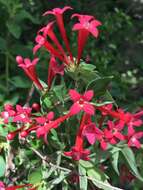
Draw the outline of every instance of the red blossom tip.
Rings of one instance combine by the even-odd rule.
[[[28,136],[29,133],[27,131],[23,131],[20,133],[20,137],[25,138],[27,136]]]
[[[49,14],[57,15],[58,14],[63,14],[65,11],[70,9],[71,11],[73,8],[69,6],[65,6],[64,8],[55,8],[51,11],[47,11],[41,16],[47,16]]]
[[[7,136],[7,140],[9,140],[9,141],[13,140],[16,134],[14,133],[9,133]]]
[[[22,56],[18,56],[20,55],[16,56],[16,62],[19,64],[23,64],[23,60]]]

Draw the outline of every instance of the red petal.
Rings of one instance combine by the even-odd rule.
[[[49,121],[53,120],[54,116],[54,112],[50,111],[52,112],[50,112],[47,114],[47,118]]]
[[[79,100],[81,96],[76,90],[72,89],[68,91],[70,92],[69,93],[71,100],[75,101],[74,102]]]
[[[83,29],[83,26],[79,23],[76,24],[75,23],[72,29],[73,31],[78,30],[79,30]]]
[[[79,113],[81,110],[81,108],[79,104],[78,103],[74,103],[71,107],[70,109],[70,113],[74,115],[75,114]]]
[[[83,97],[86,101],[90,101],[92,98],[94,94],[93,90],[89,90],[85,92],[83,96]]]
[[[83,108],[83,109],[87,114],[94,115],[94,111],[95,111],[93,106],[89,103],[84,103]]]
[[[103,139],[101,142],[101,148],[104,150],[108,149],[107,148],[107,144]]]

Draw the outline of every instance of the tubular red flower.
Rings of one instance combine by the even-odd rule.
[[[58,52],[59,51],[55,49],[43,36],[38,34],[35,39],[35,40],[37,43],[38,44],[34,46],[33,51],[34,55],[38,50],[38,49],[42,47],[42,46],[46,48],[50,53],[57,57],[62,61],[64,62],[64,57]]]
[[[79,23],[78,23],[73,26],[73,31],[77,30],[79,31],[78,36],[78,49],[77,64],[79,64],[82,54],[84,47],[88,38],[90,32],[94,37],[96,37],[97,38],[99,33],[97,29],[97,26],[100,26],[101,24],[102,23],[97,20],[95,20],[93,16],[85,15],[76,14],[72,15],[72,18],[76,16],[77,18],[78,16]]]
[[[66,5],[63,9],[57,8],[55,8],[51,11],[47,11],[42,15],[45,16],[49,14],[51,14],[55,15],[57,23],[59,27],[59,29],[61,33],[61,35],[65,43],[67,49],[69,53],[71,61],[73,62],[73,57],[70,49],[69,42],[67,37],[66,32],[64,25],[63,18],[63,14],[66,10],[71,9],[72,9],[71,7],[67,6]]]
[[[88,114],[93,115],[94,113],[94,107],[91,105],[89,101],[92,99],[93,95],[94,95],[92,90],[87,91],[83,94],[85,95],[80,95],[76,90],[72,89],[69,92],[70,97],[74,103],[71,107],[70,110],[71,114],[76,114],[82,110]]]
[[[91,117],[87,114],[84,114],[82,118],[81,122],[76,138],[75,146],[70,149],[72,150],[68,152],[64,152],[65,155],[68,156],[72,157],[73,160],[77,160],[77,161],[81,159],[85,160],[89,160],[90,159],[89,157],[90,151],[83,148],[84,137],[83,136],[83,131],[85,124],[89,121],[89,117]]]
[[[49,23],[48,24],[48,25],[39,30],[39,32],[43,32],[43,35],[46,39],[47,34],[48,35],[58,48],[59,50],[62,54],[65,60],[65,63],[68,64],[69,64],[69,62],[65,52],[58,40],[56,36],[53,31],[53,29],[54,21]]]
[[[48,80],[47,81],[48,85],[48,89],[50,89],[52,84],[52,82],[54,78],[57,74],[59,74],[63,76],[64,74],[64,65],[62,64],[63,65],[58,65],[58,64],[54,56],[52,55],[50,59],[48,71]]]
[[[19,67],[21,67],[29,78],[31,79],[40,90],[43,90],[43,87],[39,81],[36,73],[35,67],[38,62],[39,59],[37,58],[35,58],[31,63],[30,59],[26,58],[24,60],[21,56],[17,56],[16,59],[17,62]]]
[[[26,185],[22,185],[12,186],[6,187],[5,190],[15,190],[26,187],[32,186],[32,184],[24,184]]]

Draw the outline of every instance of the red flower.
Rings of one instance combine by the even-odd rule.
[[[3,119],[5,124],[7,124],[9,120],[9,118],[15,116],[16,113],[12,105],[10,104],[5,104],[4,106],[4,110],[5,111],[1,112],[1,116]]]
[[[76,138],[75,146],[70,149],[72,150],[68,152],[64,152],[65,155],[68,156],[72,157],[72,159],[77,160],[84,159],[82,160],[87,160],[91,159],[89,157],[90,151],[83,148],[83,133],[82,135],[84,127],[90,119],[89,120],[90,116],[88,114],[84,114],[81,120],[81,122]]]
[[[72,147],[71,149],[72,150],[68,152],[64,152],[65,155],[71,157],[72,157],[72,159],[77,161],[81,159],[84,160],[89,160],[89,157],[88,157],[90,153],[90,151],[85,149],[79,149],[75,146],[76,147]]]
[[[40,138],[42,136],[43,136],[46,143],[47,143],[47,135],[51,129],[56,128],[65,120],[71,116],[71,114],[69,113],[65,115],[60,117],[57,119],[53,121],[51,121],[53,118],[53,112],[49,112],[49,115],[48,113],[46,123],[42,123],[44,122],[40,119],[39,121],[38,119],[39,124],[43,124],[41,125],[37,125],[36,130],[37,137]]]
[[[16,106],[16,111],[17,111],[13,119],[13,122],[30,123],[31,121],[31,117],[30,119],[31,113],[31,108],[27,107],[23,107],[19,105]]]
[[[46,116],[36,117],[35,119],[38,124],[42,125],[51,121],[54,119],[54,112],[50,111],[52,112],[49,112]]]
[[[64,60],[63,56],[59,53],[59,51],[52,46],[46,39],[46,38],[41,35],[38,34],[35,39],[35,41],[38,43],[34,46],[33,51],[34,55],[35,54],[39,48],[43,47],[43,46],[52,54],[57,57],[62,61],[64,61]]]
[[[141,147],[141,145],[139,141],[139,139],[143,137],[143,132],[135,132],[133,133],[131,134],[133,135],[129,134],[127,135],[126,138],[128,142],[128,146],[130,147],[134,147],[139,148]]]
[[[90,32],[94,37],[96,37],[97,38],[99,33],[97,29],[97,26],[100,26],[101,24],[102,23],[97,20],[95,20],[93,16],[85,15],[76,14],[72,15],[72,18],[76,16],[77,18],[78,16],[79,22],[80,23],[78,23],[73,26],[73,30],[79,30],[78,37],[78,52],[77,63],[79,63],[79,61],[80,61],[84,46],[85,46],[87,39],[89,35]]]
[[[59,27],[60,32],[64,42],[69,53],[71,61],[73,61],[73,57],[71,52],[68,40],[66,33],[66,31],[64,25],[63,18],[63,14],[66,10],[71,9],[72,9],[71,7],[67,6],[66,5],[63,9],[59,8],[55,8],[51,11],[46,11],[43,15],[45,16],[49,14],[51,14],[55,15],[57,23]]]
[[[53,29],[54,21],[49,23],[47,25],[38,31],[40,32],[38,33],[42,32],[44,37],[46,38],[47,36],[48,35],[55,44],[63,56],[65,60],[65,63],[68,64],[69,64],[69,62],[68,57],[67,57],[65,52],[58,40],[56,36],[53,31]]]
[[[106,104],[108,105],[100,106],[106,110],[104,111],[105,110],[101,111],[101,112],[103,116],[109,115],[108,114],[108,112],[112,110],[113,106],[112,104]]]
[[[93,145],[95,143],[96,139],[96,133],[98,132],[98,128],[96,127],[95,123],[89,123],[89,124],[84,126],[84,128],[82,132],[83,136],[85,136],[87,139],[89,143]]]
[[[82,110],[88,114],[93,115],[94,113],[94,107],[89,102],[92,98],[94,94],[92,90],[89,90],[84,93],[84,95],[80,95],[76,90],[72,89],[69,92],[70,97],[74,103],[71,107],[70,109],[70,113],[72,114],[76,114]]]
[[[48,88],[49,90],[52,84],[53,78],[54,80],[55,75],[60,74],[60,75],[64,75],[64,65],[62,64],[63,65],[58,65],[58,64],[54,56],[51,56],[50,63],[49,61],[48,76],[48,82],[47,80],[48,86]]]
[[[116,143],[116,139],[120,140],[124,140],[125,139],[123,134],[121,132],[124,126],[121,127],[120,125],[116,124],[115,124],[111,121],[109,121],[107,122],[108,126],[108,130],[105,130],[105,134],[106,136],[109,140],[111,144],[115,144]]]
[[[38,79],[36,72],[35,67],[39,59],[37,58],[35,58],[31,63],[30,59],[26,58],[24,60],[21,56],[17,56],[16,59],[17,62],[19,67],[21,67],[29,78],[30,78],[41,91],[43,88],[41,84]]]

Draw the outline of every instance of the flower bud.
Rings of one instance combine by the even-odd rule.
[[[40,112],[40,105],[38,103],[34,103],[33,102],[32,107],[33,110],[38,112],[39,110]]]
[[[23,58],[20,56],[16,56],[16,61],[18,64],[22,64],[23,62]]]
[[[11,141],[12,140],[13,140],[16,134],[17,133],[9,133],[7,136],[7,140]]]
[[[20,133],[20,137],[25,138],[27,136],[28,136],[29,133],[27,131],[23,131]]]

